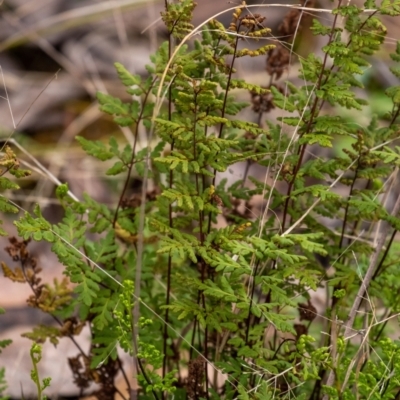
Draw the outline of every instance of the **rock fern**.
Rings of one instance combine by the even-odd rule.
[[[86,154],[108,164],[106,174],[123,180],[117,203],[109,207],[85,195],[80,201],[63,184],[56,193],[65,216],[53,225],[42,216],[39,206],[15,222],[21,240],[11,239],[8,252],[20,266],[2,264],[5,277],[30,284],[34,294],[29,303],[53,315],[58,327],[41,327],[25,335],[38,342],[48,339],[55,344],[65,335],[73,340],[88,325],[92,340],[88,353],[77,347],[78,355],[70,363],[76,384],[85,391],[92,381],[102,384],[97,395],[115,396],[114,377],[122,369],[118,347],[132,356],[136,372],[138,398],[242,399],[297,398],[394,398],[400,394],[397,342],[389,339],[387,323],[399,315],[397,245],[395,238],[400,225],[395,191],[399,158],[398,140],[400,105],[398,86],[385,90],[393,108],[383,120],[373,116],[364,127],[358,119],[367,104],[361,78],[384,41],[386,30],[379,15],[399,16],[399,3],[385,1],[379,6],[368,0],[363,8],[338,2],[330,27],[314,18],[310,30],[325,41],[321,57],[312,53],[300,59],[299,84],[278,80],[290,65],[289,50],[281,44],[262,44],[271,32],[263,15],[252,13],[244,3],[234,9],[229,27],[211,19],[196,36],[191,21],[195,4],[190,0],[167,3],[162,15],[169,37],[152,57],[147,77],[131,74],[121,63],[115,63],[116,72],[129,97],[122,99],[101,92],[97,96],[101,111],[111,116],[116,124],[133,130],[133,143],[123,144],[113,136],[97,141],[76,137]],[[51,287],[40,284],[40,269],[29,253],[28,241],[49,241],[68,279]],[[267,87],[236,78],[236,62],[241,58],[267,56]],[[2,175],[25,176],[9,146],[0,161],[2,190],[16,189],[16,183]],[[277,30],[292,44],[301,20],[300,9],[293,7]],[[129,194],[129,183],[134,177],[142,181],[142,194]],[[227,173],[241,163],[244,174],[234,182],[227,180]],[[322,310],[317,308],[316,291],[323,287],[327,296]],[[19,210],[2,196],[0,208],[5,213]],[[249,102],[237,101],[239,93],[248,93]],[[391,60],[400,62],[399,44]],[[395,64],[390,70],[398,79],[400,70]],[[248,49],[243,38],[259,45]],[[352,110],[353,120],[343,110]],[[144,135],[148,143],[139,143]]]

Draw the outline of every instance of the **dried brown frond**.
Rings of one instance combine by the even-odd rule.
[[[115,378],[121,366],[121,363],[119,359],[114,360],[110,359],[106,362],[96,369],[90,368],[91,359],[81,354],[79,354],[75,357],[68,358],[69,365],[72,371],[74,383],[82,390],[87,389],[92,382],[99,384],[100,388],[92,393],[90,394],[99,400],[106,400],[113,399],[117,390],[115,386]]]
[[[297,339],[300,338],[301,335],[307,335],[308,333],[308,328],[302,324],[296,324],[295,323],[294,328],[296,332],[296,337]]]
[[[19,240],[14,237],[9,238],[10,246],[5,247],[5,251],[9,254],[13,261],[20,263],[20,267],[16,267],[13,269],[16,280],[11,277],[6,271],[10,272],[11,268],[2,263],[3,271],[6,277],[19,282],[28,282],[34,291],[40,287],[41,278],[37,275],[43,270],[38,265],[35,257],[31,256],[27,248],[30,240]]]
[[[141,206],[141,197],[139,194],[135,194],[129,198],[123,198],[121,201],[121,208],[124,209],[131,208],[135,209]]]
[[[276,47],[268,52],[266,69],[270,76],[279,79],[283,73],[288,68],[290,60],[290,51],[280,43]],[[278,36],[283,37],[286,44],[294,41],[296,33],[301,27],[307,19],[302,13],[300,9],[291,9],[284,18],[278,28]],[[314,0],[311,0],[307,2],[307,6],[312,7],[314,4]],[[300,4],[304,5],[306,1],[304,1]]]
[[[252,108],[254,112],[259,113],[269,112],[271,110],[275,108],[275,106],[273,102],[273,96],[271,92],[269,92],[264,94],[260,94],[255,91],[251,91],[250,94],[251,94],[251,98]],[[283,95],[284,92],[284,88],[280,85],[274,84],[270,86],[272,86],[276,87]]]
[[[215,193],[212,195],[212,199],[213,203],[220,207],[223,206],[223,202],[221,198]]]
[[[51,313],[60,308],[64,305],[70,303],[72,290],[69,286],[69,279],[65,277],[60,281],[55,278],[52,285],[41,283],[42,279],[39,275],[42,270],[39,266],[35,257],[31,255],[28,249],[29,240],[19,240],[14,237],[9,238],[10,245],[5,248],[6,251],[15,262],[19,262],[20,266],[11,268],[3,262],[1,264],[3,270],[4,276],[15,282],[28,283],[34,293],[28,297],[27,304],[32,307],[40,309],[47,313]]]
[[[82,354],[79,354],[75,357],[68,358],[68,362],[72,372],[73,376],[73,380],[77,387],[82,390],[88,388],[93,380],[88,361]]]
[[[294,36],[297,29],[301,28],[302,22],[308,17],[303,15],[302,21],[299,22],[300,16],[302,15],[302,11],[299,9],[291,9],[286,15],[281,23],[278,28],[278,32],[280,36],[285,36],[285,41],[294,40]],[[302,1],[301,4],[303,6],[307,3],[307,7],[313,7],[315,1],[311,0],[312,1]]]
[[[101,367],[96,370],[101,388],[94,393],[98,400],[105,400],[114,399],[117,391],[115,384],[115,378],[120,369],[121,365],[119,359],[115,360],[109,359],[107,363],[102,364]]]
[[[308,300],[308,303],[299,304],[298,306],[298,310],[300,315],[300,320],[303,320],[312,321],[316,318],[317,314],[317,310],[312,304],[310,300]]]
[[[268,52],[266,69],[269,75],[273,76],[276,80],[281,77],[285,70],[287,70],[290,62],[290,54],[289,50],[279,43],[275,48],[272,49]]]
[[[205,396],[204,385],[205,361],[199,357],[189,362],[189,372],[186,385],[188,395],[188,399],[193,400],[198,400]]]
[[[121,208],[125,209],[130,208],[136,209],[136,208],[140,207],[141,203],[141,195],[137,193],[136,193],[132,195],[133,196],[123,198],[121,201]],[[149,201],[155,201],[157,197],[160,193],[160,188],[156,188],[152,190],[147,192],[146,196],[146,200]]]
[[[301,14],[299,9],[293,9],[289,11],[289,12],[285,17],[281,23],[278,28],[278,31],[280,35],[286,37],[284,38],[293,36],[296,32],[299,20]]]
[[[80,334],[86,322],[87,321],[78,321],[77,317],[72,317],[65,320],[64,320],[62,328],[60,328],[60,332],[63,336],[78,335]]]

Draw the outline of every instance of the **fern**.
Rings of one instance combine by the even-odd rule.
[[[10,241],[8,253],[19,265],[2,262],[3,275],[13,281],[29,283],[34,291],[28,302],[59,319],[60,327],[39,327],[24,335],[39,343],[48,339],[55,344],[64,336],[72,338],[88,325],[91,335],[91,349],[71,361],[75,381],[82,390],[97,379],[103,382],[102,391],[111,397],[117,392],[112,380],[121,368],[118,352],[119,347],[132,356],[138,369],[138,398],[248,399],[253,398],[393,398],[398,396],[397,343],[389,339],[386,324],[399,310],[397,269],[399,249],[395,239],[400,226],[398,214],[386,198],[398,202],[391,192],[400,157],[397,143],[400,106],[398,86],[385,90],[393,110],[383,119],[374,116],[367,124],[359,117],[366,107],[365,71],[373,65],[371,56],[380,50],[387,32],[378,15],[400,15],[398,3],[385,0],[379,7],[371,0],[365,4],[374,14],[354,5],[338,4],[329,27],[314,19],[310,30],[323,40],[322,55],[309,54],[300,59],[299,84],[279,81],[291,62],[290,52],[281,43],[250,46],[241,39],[257,42],[271,35],[264,15],[247,12],[245,3],[234,8],[229,26],[212,19],[191,43],[194,4],[191,0],[167,2],[162,15],[169,36],[152,57],[147,77],[133,74],[119,62],[115,64],[117,74],[129,97],[126,101],[108,94],[97,94],[100,109],[122,127],[131,128],[134,142],[123,145],[114,137],[94,142],[78,135],[77,140],[87,155],[107,164],[105,174],[122,179],[116,204],[105,205],[84,194],[82,200],[71,199],[67,184],[55,191],[65,214],[60,222],[51,224],[43,216],[38,206],[14,223],[23,242]],[[64,268],[65,279],[52,285],[39,284],[39,271],[26,248],[30,239],[48,242]],[[237,78],[235,68],[237,59],[267,55],[266,87]],[[11,149],[6,149],[1,165],[0,187],[6,191],[18,188],[12,178],[24,176]],[[279,37],[285,37],[286,46],[292,46],[300,24],[305,24],[300,10],[293,8],[277,29]],[[324,285],[327,309],[317,310],[314,293]],[[132,178],[144,180],[141,194],[129,193]],[[348,332],[366,339],[374,351],[364,351]],[[0,196],[0,210],[16,212],[17,208]],[[138,139],[144,132],[152,140],[138,151]],[[242,162],[242,176],[226,176]],[[237,100],[237,89],[248,94],[249,102]],[[400,62],[399,44],[391,60]],[[396,78],[400,76],[398,66],[390,67]],[[377,304],[386,307],[382,317],[377,311]],[[216,372],[226,373],[221,382]],[[275,108],[276,118],[268,114]]]

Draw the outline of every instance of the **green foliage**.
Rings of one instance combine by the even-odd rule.
[[[8,400],[10,396],[5,396],[4,393],[7,389],[7,382],[5,378],[5,368],[0,368],[0,400]],[[2,339],[4,340],[0,340],[0,355],[2,351],[2,350],[8,346],[12,343],[12,339]],[[5,310],[4,309],[0,307],[0,315],[4,314]]]
[[[139,385],[138,398],[245,399],[319,399],[326,395],[336,399],[395,398],[400,391],[399,344],[389,338],[390,323],[400,311],[397,232],[400,228],[399,211],[391,212],[398,196],[392,193],[400,160],[398,140],[400,107],[398,86],[385,89],[393,110],[383,119],[374,116],[365,125],[365,71],[371,68],[371,56],[381,49],[386,32],[378,14],[399,15],[399,4],[385,0],[379,8],[370,0],[364,6],[378,11],[368,13],[354,5],[338,5],[330,27],[314,19],[311,32],[323,37],[322,58],[311,53],[300,59],[299,84],[278,82],[291,61],[283,45],[262,45],[251,49],[239,46],[242,38],[256,42],[270,33],[261,14],[248,14],[243,3],[234,10],[229,28],[215,20],[210,21],[191,44],[193,0],[167,2],[162,16],[169,37],[151,58],[148,78],[133,74],[117,62],[114,67],[131,100],[98,93],[99,108],[122,127],[130,127],[134,135],[133,143],[122,144],[114,137],[95,141],[76,137],[85,153],[107,164],[106,176],[120,176],[124,182],[117,204],[105,205],[85,194],[81,201],[74,200],[65,183],[55,190],[64,214],[58,223],[47,222],[38,206],[15,221],[21,243],[14,238],[8,251],[19,267],[2,263],[4,274],[10,280],[29,283],[33,291],[28,303],[54,316],[61,326],[40,326],[23,335],[40,344],[47,340],[56,345],[61,338],[78,336],[85,326],[90,327],[91,349],[71,361],[75,381],[82,391],[95,381],[110,398],[115,394],[114,377],[121,368],[118,348],[133,356]],[[65,280],[41,286],[38,269],[27,249],[29,240],[48,242],[64,269]],[[236,78],[236,58],[266,55],[269,86],[265,87]],[[277,29],[287,41],[293,42],[300,11],[292,10]],[[13,153],[8,149],[0,163],[13,177],[23,177]],[[142,193],[129,196],[130,178],[143,179]],[[17,189],[16,183],[0,174],[0,187],[4,190]],[[326,295],[322,312],[317,309],[317,290],[323,287]],[[0,211],[18,211],[5,197],[0,197]],[[244,164],[243,173],[228,183],[227,173]],[[138,136],[144,132],[152,140],[138,151]],[[250,103],[236,100],[237,90],[249,92]],[[36,368],[33,378],[40,393],[49,382],[40,383]],[[40,360],[40,347],[32,347],[34,367]],[[244,120],[245,110],[252,107],[255,122]],[[400,44],[391,59],[400,63]],[[397,79],[400,75],[398,65],[390,68]],[[278,115],[273,121],[268,112],[275,107]]]
[[[144,388],[145,393],[160,391],[172,394],[177,390],[174,384],[177,380],[176,375],[177,370],[173,370],[167,373],[163,378],[155,372],[155,370],[161,368],[164,356],[161,351],[157,349],[157,346],[153,344],[147,339],[138,342],[138,356],[142,360],[143,368],[143,374],[139,376],[139,381]],[[141,318],[139,321],[139,329],[145,339],[152,328],[152,320]]]
[[[33,332],[29,332],[22,334],[22,336],[30,339],[36,342],[37,343],[43,343],[48,339],[52,344],[57,345],[59,342],[60,330],[54,327],[39,325],[33,329]]]
[[[12,340],[8,339],[3,339],[5,340],[0,340],[0,355],[2,350],[8,346],[12,343]],[[0,307],[0,315],[4,314],[5,312],[5,310],[4,309]],[[2,391],[1,390],[1,386],[0,387],[0,395]],[[1,382],[0,380],[0,386],[1,384]],[[1,374],[0,376],[1,378]]]
[[[33,366],[33,368],[31,371],[31,379],[35,384],[37,388],[38,400],[46,400],[48,397],[42,394],[45,389],[50,386],[51,379],[50,377],[40,380],[38,369],[38,364],[40,363],[42,356],[42,349],[40,345],[33,343],[30,350],[30,355]]]
[[[20,165],[18,160],[15,154],[10,147],[7,145],[3,148],[4,152],[0,158],[0,191],[3,192],[7,190],[13,189],[17,189],[20,187],[9,178],[3,175],[8,174],[16,178],[22,178],[30,175],[30,171],[26,170],[20,169]],[[18,208],[13,204],[2,194],[0,194],[0,212],[5,213],[18,213]],[[8,236],[7,232],[0,227],[0,236]],[[2,222],[0,219],[0,225]]]
[[[0,368],[0,400],[8,400],[9,398],[9,396],[2,395],[7,388],[7,383],[5,379],[5,368]]]

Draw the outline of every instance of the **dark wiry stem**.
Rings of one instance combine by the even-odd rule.
[[[172,258],[171,254],[168,255],[167,276],[166,303],[165,316],[165,320],[163,336],[163,352],[164,356],[163,361],[162,374],[163,378],[165,377],[167,368],[167,349],[168,333],[169,311],[170,298],[171,286],[172,262]],[[168,120],[171,121],[172,117],[172,95],[171,86],[169,86],[168,93]],[[173,215],[172,204],[170,203],[168,208],[169,228],[172,229],[173,227]],[[170,32],[168,45],[169,58],[171,57],[172,51],[172,32]],[[171,189],[173,185],[173,172],[172,168],[169,172],[169,188]],[[172,152],[174,148],[174,140],[172,140],[171,147]],[[165,2],[166,11],[168,11],[168,4],[167,0]]]
[[[134,142],[133,144],[131,158],[128,165],[127,175],[125,180],[123,189],[120,196],[117,207],[114,213],[113,224],[114,229],[118,218],[118,213],[121,206],[122,201],[124,197],[128,187],[134,164],[135,155],[136,151],[136,146],[138,141],[139,133],[140,122],[142,118],[144,110],[144,105],[146,104],[148,97],[155,82],[155,79],[154,79],[151,86],[148,91],[147,91],[143,100],[143,105],[141,108],[136,124],[134,135]]]
[[[283,217],[282,226],[282,231],[286,230],[285,229],[285,225],[289,207],[290,199],[290,195],[292,191],[294,183],[296,180],[297,174],[301,167],[306,148],[306,144],[303,144],[299,150],[300,157],[299,158],[293,174],[293,176],[289,184],[287,192],[287,197],[285,201]],[[312,124],[317,113],[317,108],[319,101],[318,97],[315,97],[314,102],[311,109],[310,115],[305,132],[307,133],[311,131]],[[328,60],[328,53],[325,53],[324,59],[321,68],[321,72],[318,78],[318,81],[316,85],[316,90],[319,90],[321,86],[326,64]],[[333,23],[328,42],[328,44],[332,42],[337,22],[338,14],[336,14]],[[340,8],[342,0],[340,0],[338,6]]]
[[[234,64],[236,59],[236,55],[239,39],[240,38],[236,37],[233,54],[230,66],[227,83],[224,97],[222,109],[221,113],[221,117],[224,118],[226,110],[226,106],[229,92],[229,87],[232,79],[233,69]],[[223,131],[225,124],[221,123],[218,135],[218,138],[222,138],[223,134]],[[208,232],[212,231],[211,230],[211,212],[209,213],[208,224]],[[214,185],[215,187],[216,177],[216,171],[214,168],[213,175],[214,175],[212,185]]]

